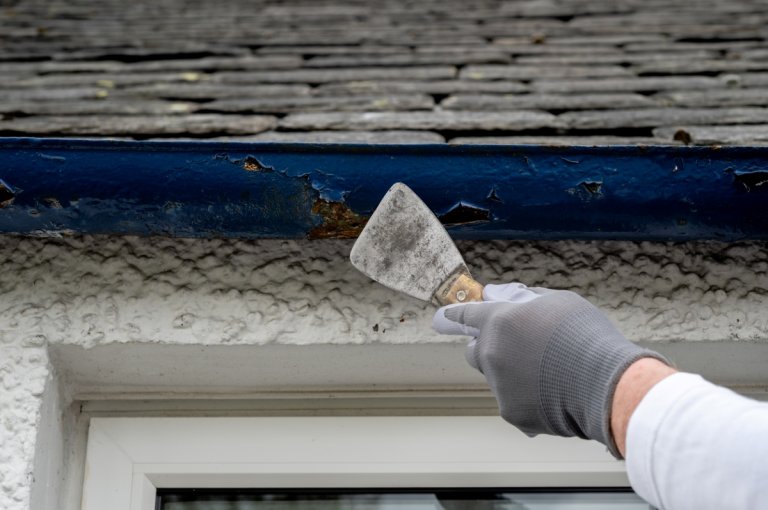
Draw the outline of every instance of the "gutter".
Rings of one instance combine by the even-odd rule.
[[[354,238],[391,184],[401,180],[417,192],[457,239],[629,239],[633,240],[768,239],[768,147],[602,146],[365,145],[213,142],[209,141],[142,141],[0,138],[0,232],[26,235],[55,236],[69,233],[151,235],[182,237],[291,238]]]

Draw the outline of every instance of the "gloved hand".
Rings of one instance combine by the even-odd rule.
[[[503,285],[487,285],[483,292],[484,302],[452,305],[440,308],[434,316],[433,326],[439,333],[471,335],[475,337],[467,346],[466,357],[470,364],[484,374],[499,405],[502,417],[531,437],[541,433],[563,436],[577,436],[601,441],[617,459],[621,457],[611,435],[610,420],[613,395],[621,375],[633,363],[642,357],[652,357],[668,363],[660,354],[638,347],[623,336],[602,312],[574,292],[527,287],[518,283]]]

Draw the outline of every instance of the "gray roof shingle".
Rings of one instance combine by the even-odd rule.
[[[306,113],[289,115],[280,122],[280,127],[291,129],[314,130],[366,130],[373,131],[394,129],[464,131],[471,130],[494,131],[518,131],[560,127],[557,117],[547,112],[526,111],[519,110],[511,112],[462,112],[444,111],[422,112],[375,112],[353,113]]]
[[[639,108],[659,106],[661,102],[640,94],[628,93],[582,94],[561,95],[531,93],[529,94],[506,95],[494,94],[454,94],[442,101],[440,106],[446,109],[457,110],[478,110],[483,111],[531,109],[550,110],[581,110],[588,109]]]
[[[598,2],[591,0],[477,0],[470,5],[456,0],[387,0],[381,3],[362,0],[173,0],[163,1],[13,0],[0,13],[0,135],[57,136],[192,137],[203,138],[239,137],[250,140],[382,143],[545,143],[549,144],[766,143],[768,81],[768,3],[761,0],[698,0],[686,3],[658,0]]]
[[[276,127],[278,121],[274,117],[250,115],[227,116],[198,114],[185,116],[178,115],[168,116],[125,115],[121,116],[108,115],[23,117],[10,120],[0,120],[0,131],[26,135],[59,135],[112,136],[134,136],[142,138],[154,136],[212,135],[216,136],[222,133],[246,135],[262,132]]]

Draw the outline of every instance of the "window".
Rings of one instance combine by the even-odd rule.
[[[440,490],[500,488],[511,491],[520,488],[628,488],[623,463],[615,461],[599,443],[545,436],[529,439],[496,416],[339,416],[327,417],[169,418],[92,418],[89,434],[82,510],[154,510],[158,493],[165,489],[265,489],[274,495],[297,489],[381,490],[394,491],[389,498],[414,489],[431,488],[433,493],[413,492],[406,495],[434,502]],[[619,506],[610,508],[644,508],[648,506]],[[545,499],[543,493],[524,497]]]
[[[583,491],[549,489],[542,491],[523,491],[476,489],[450,490],[425,490],[409,491],[392,489],[387,491],[375,490],[351,491],[325,490],[263,491],[238,490],[232,491],[180,490],[158,490],[157,510],[290,510],[295,509],[328,510],[474,510],[479,508],[486,510],[647,510],[651,507],[633,493],[624,491],[587,489]]]

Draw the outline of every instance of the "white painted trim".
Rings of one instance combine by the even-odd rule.
[[[91,419],[82,510],[153,510],[156,488],[213,487],[295,488],[340,487],[530,487],[629,486],[623,463],[615,461],[599,443],[546,436],[529,439],[496,416],[447,416],[369,417],[342,417],[158,418],[95,418]]]
[[[467,364],[464,357],[465,338],[440,343],[367,344],[253,345],[171,345],[152,343],[108,343],[86,349],[77,345],[51,345],[50,353],[59,371],[68,374],[69,390],[75,400],[166,399],[191,398],[206,399],[258,399],[265,395],[288,398],[302,394],[318,396],[322,394],[347,395],[374,392],[391,395],[418,392],[484,392],[489,387],[482,375]],[[760,391],[768,386],[768,341],[673,341],[669,342],[648,342],[640,345],[657,350],[676,363],[681,370],[700,374],[713,382],[747,392]]]

